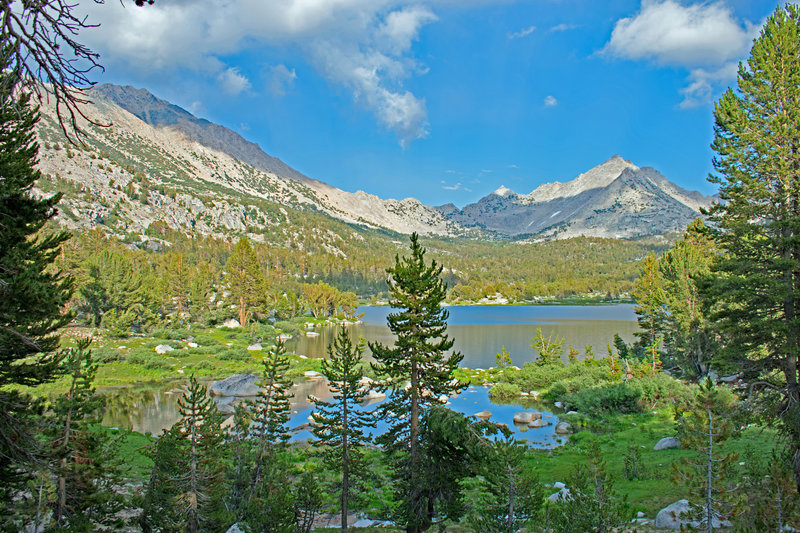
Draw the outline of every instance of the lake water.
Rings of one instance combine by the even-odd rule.
[[[637,328],[632,305],[617,304],[602,306],[568,306],[546,305],[514,306],[474,306],[449,308],[448,334],[456,340],[455,348],[464,354],[462,366],[472,368],[487,368],[495,365],[495,355],[504,344],[518,366],[535,359],[535,352],[530,346],[532,337],[540,326],[545,336],[559,336],[565,339],[565,348],[571,343],[582,355],[585,345],[593,345],[595,355],[602,358],[606,353],[606,343],[612,342],[615,332],[630,343]],[[450,408],[468,415],[487,410],[493,413],[491,421],[508,424],[517,439],[526,439],[535,447],[550,447],[558,445],[562,440],[553,433],[558,414],[553,407],[526,400],[505,405],[492,402],[487,389],[482,387],[468,387],[458,396],[451,399]],[[177,395],[169,392],[180,383],[166,386],[162,384],[105,391],[108,402],[103,424],[157,434],[178,420]],[[388,307],[361,307],[363,324],[351,326],[353,332],[372,342],[392,343],[393,338],[386,325],[386,316],[393,310]],[[311,411],[307,396],[328,397],[325,380],[310,380],[295,384],[290,427],[294,428],[308,421]],[[336,331],[333,327],[317,328],[318,337],[301,336],[289,342],[287,347],[293,352],[311,357],[323,357]],[[511,422],[514,412],[527,409],[541,411],[544,419],[553,422],[550,426],[534,429],[516,426]],[[294,439],[310,438],[308,430],[296,434]]]

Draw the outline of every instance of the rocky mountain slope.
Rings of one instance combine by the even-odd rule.
[[[445,218],[466,227],[474,227],[513,237],[534,236],[541,238],[567,238],[579,235],[618,238],[636,238],[680,231],[693,219],[700,215],[700,207],[710,207],[714,199],[693,191],[687,191],[673,184],[653,168],[640,168],[617,155],[566,183],[555,182],[542,185],[528,194],[520,195],[503,186],[482,199],[459,210],[450,203],[436,208]]]
[[[99,125],[86,124],[87,142],[81,148],[66,143],[50,108],[44,107],[38,133],[41,141],[40,168],[46,176],[40,183],[42,192],[60,191],[65,194],[59,221],[70,228],[102,227],[118,235],[144,233],[150,224],[160,221],[176,231],[223,236],[245,233],[258,240],[290,220],[287,208],[297,212],[318,213],[349,224],[398,232],[445,236],[566,238],[579,235],[630,238],[661,234],[683,229],[712,199],[676,187],[653,169],[639,168],[617,156],[566,183],[548,183],[523,196],[503,187],[477,202],[460,209],[453,205],[428,207],[413,198],[384,200],[362,191],[350,193],[305,176],[231,130],[196,117],[184,109],[156,97],[144,89],[102,84],[91,91],[95,104],[87,109],[87,116]]]

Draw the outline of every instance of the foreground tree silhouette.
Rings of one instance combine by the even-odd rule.
[[[709,180],[720,185],[721,202],[710,213],[718,244],[725,253],[715,265],[717,274],[708,294],[710,301],[717,304],[716,321],[729,338],[724,356],[728,363],[743,369],[757,389],[776,391],[780,399],[775,406],[775,412],[788,443],[796,484],[800,485],[800,305],[800,9],[795,4],[779,8],[770,16],[754,43],[749,60],[740,66],[737,90],[729,89],[721,98],[715,108],[714,166],[718,174]]]
[[[425,261],[425,252],[415,232],[410,239],[411,257],[396,258],[394,267],[389,268],[390,305],[399,311],[389,314],[387,320],[389,329],[398,337],[393,348],[379,343],[368,344],[376,360],[373,368],[385,381],[385,386],[391,389],[391,396],[381,407],[391,426],[379,439],[391,457],[397,482],[395,489],[400,502],[396,519],[405,526],[408,532],[424,531],[431,525],[435,507],[430,495],[423,485],[423,450],[420,424],[424,411],[433,405],[445,403],[446,397],[463,387],[451,376],[463,357],[459,352],[445,353],[452,349],[454,341],[446,335],[448,312],[441,306],[446,294],[446,286],[441,277],[442,267],[433,260],[429,266]]]
[[[14,96],[15,80],[13,74],[5,70],[9,65],[8,57],[3,55],[0,59],[0,178],[0,309],[0,480],[0,509],[13,502],[11,496],[30,473],[29,467],[40,452],[32,435],[36,403],[29,397],[16,391],[16,386],[34,386],[51,381],[59,374],[59,364],[64,355],[58,350],[59,338],[55,333],[71,319],[62,309],[71,296],[72,280],[50,268],[62,244],[69,236],[63,232],[46,235],[40,232],[45,223],[54,216],[60,196],[43,199],[33,197],[31,190],[40,173],[35,168],[38,149],[34,131],[39,115],[30,105],[30,95],[19,90]],[[12,513],[0,511],[0,524]]]

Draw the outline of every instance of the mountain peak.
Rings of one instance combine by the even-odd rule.
[[[606,187],[618,177],[626,169],[638,170],[639,168],[631,162],[623,159],[620,155],[616,154],[609,159],[570,181],[563,183],[557,181],[550,183],[543,184],[526,196],[526,200],[530,202],[544,202],[556,199],[576,196],[588,190]]]
[[[491,194],[493,194],[497,196],[504,197],[515,194],[512,190],[508,188],[503,185],[502,185]]]

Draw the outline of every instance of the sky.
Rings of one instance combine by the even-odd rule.
[[[131,2],[79,0],[89,22],[100,25],[79,35],[81,40],[99,53],[105,72],[95,72],[94,81],[141,87],[201,117],[231,128],[306,175],[351,192],[361,190],[386,198],[414,197],[431,206],[452,202],[460,207],[477,200],[503,185],[524,195],[546,181],[566,181],[617,154],[639,166],[651,166],[682,187],[712,195],[717,189],[706,180],[712,169],[713,110],[716,99],[735,82],[739,62],[745,60],[763,22],[783,1],[769,0],[157,0],[153,6],[137,7]]]

